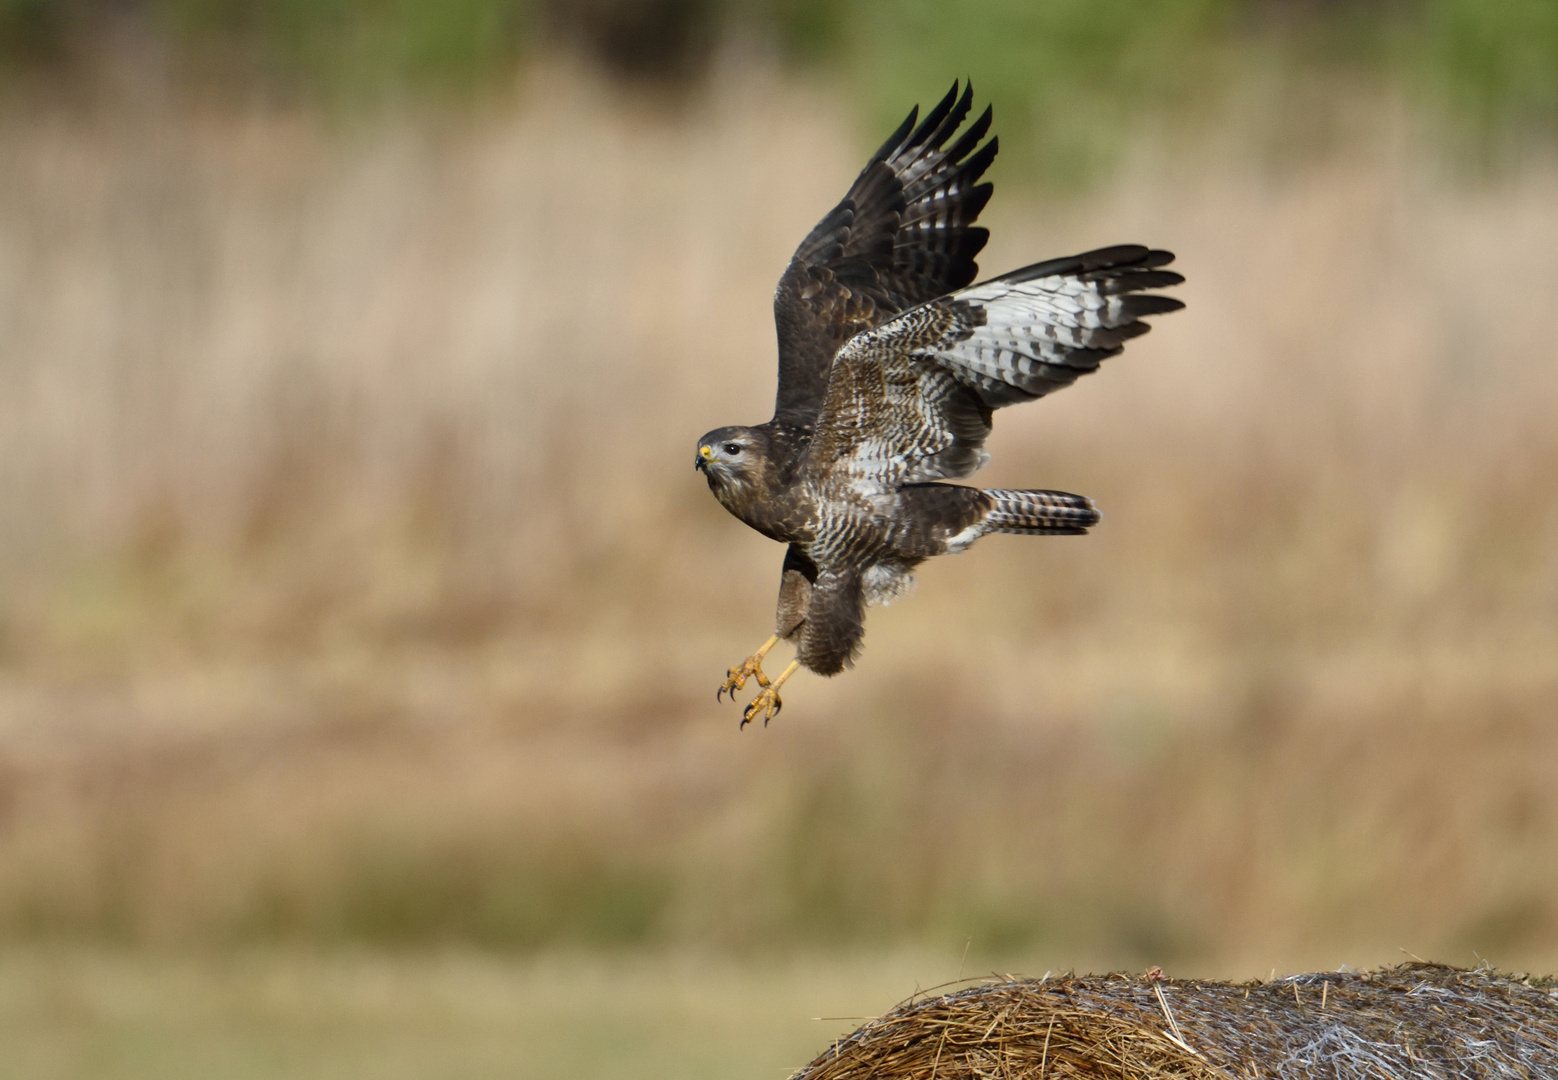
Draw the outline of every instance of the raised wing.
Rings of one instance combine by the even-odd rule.
[[[992,121],[989,107],[951,145],[947,145],[971,109],[972,91],[955,83],[944,99],[916,126],[917,107],[870,160],[842,200],[804,239],[780,280],[774,302],[779,345],[779,383],[774,420],[811,428],[823,403],[834,353],[850,338],[911,307],[968,285],[978,273],[975,257],[988,240],[988,231],[973,224],[991,195],[992,185],[978,182],[999,149],[995,137],[979,146]]]
[[[866,495],[892,491],[905,484],[968,476],[989,460],[983,449],[994,409],[1039,397],[1070,384],[1122,350],[1126,341],[1150,329],[1140,318],[1183,308],[1175,298],[1141,292],[1182,283],[1180,274],[1165,269],[1173,254],[1132,245],[1108,248],[1030,266],[917,307],[850,340],[837,356],[807,466],[816,476],[825,470]]]

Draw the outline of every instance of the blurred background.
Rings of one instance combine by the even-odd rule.
[[[1163,968],[1175,976],[1236,977],[1423,958],[1553,972],[1558,962],[1558,403],[1552,324],[1558,281],[1558,2],[1509,0],[0,0],[0,1074],[22,1077],[779,1077],[916,988],[981,973]],[[1088,492],[1107,516],[1088,539],[997,537],[924,567],[916,596],[873,614],[861,663],[838,680],[797,676],[773,725],[741,732],[714,688],[769,632],[782,550],[725,515],[687,464],[699,433],[769,416],[775,372],[770,293],[791,251],[912,103],[931,104],[962,75],[993,105],[1000,141],[984,273],[1115,242],[1175,249],[1188,308],[1064,395],[999,415],[984,483]]]

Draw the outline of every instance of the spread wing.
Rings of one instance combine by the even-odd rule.
[[[853,338],[837,354],[807,468],[827,471],[864,494],[891,492],[906,484],[969,476],[989,459],[982,448],[996,408],[1041,397],[1096,369],[1101,361],[1122,351],[1126,341],[1150,329],[1140,318],[1183,308],[1175,298],[1141,292],[1182,283],[1180,274],[1165,269],[1173,254],[1132,245],[1109,248],[1034,265],[924,304]]]
[[[964,286],[977,276],[976,256],[988,240],[988,231],[973,224],[991,195],[992,185],[978,182],[998,150],[996,138],[978,146],[991,124],[989,107],[951,145],[947,145],[972,107],[971,85],[959,96],[956,82],[946,96],[916,127],[917,107],[870,160],[841,202],[805,238],[779,281],[774,304],[779,346],[779,382],[775,420],[811,428],[826,394],[829,370],[836,351],[850,338],[911,307]]]

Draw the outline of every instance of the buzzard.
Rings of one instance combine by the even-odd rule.
[[[779,281],[774,300],[779,362],[776,414],[763,425],[719,427],[698,440],[695,462],[718,501],[741,522],[788,546],[782,570],[774,634],[752,656],[730,671],[717,696],[738,691],[753,677],[761,690],[743,712],[741,727],[761,714],[766,724],[781,708],[779,688],[801,665],[827,677],[851,665],[861,643],[865,607],[902,593],[916,564],[931,556],[961,552],[986,533],[1081,534],[1101,518],[1090,498],[1048,490],[989,490],[939,482],[968,476],[989,460],[984,448],[995,409],[1035,399],[1071,383],[1150,328],[1141,318],[1180,309],[1181,301],[1142,291],[1181,284],[1168,252],[1127,244],[1041,262],[971,286],[989,231],[974,224],[993,188],[979,181],[997,152],[989,108],[959,133],[972,105],[972,88],[956,84],[919,123],[917,107],[869,161],[843,199],[804,239]],[[778,640],[794,642],[797,658],[771,681],[761,663]]]

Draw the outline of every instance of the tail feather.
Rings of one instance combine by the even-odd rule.
[[[1058,491],[1034,490],[987,489],[983,492],[994,501],[994,506],[984,519],[985,530],[1030,535],[1072,535],[1085,533],[1088,528],[1101,520],[1101,515],[1092,500],[1087,497]]]

